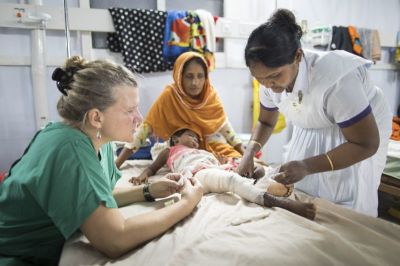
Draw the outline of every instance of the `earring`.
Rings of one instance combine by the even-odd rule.
[[[102,137],[100,131],[100,130],[99,128],[96,134],[96,137],[99,141]]]

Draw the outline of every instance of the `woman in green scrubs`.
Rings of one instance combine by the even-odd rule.
[[[96,61],[88,62],[79,57],[69,58],[64,67],[55,69],[53,76],[62,95],[56,106],[63,121],[49,124],[34,137],[23,155],[11,168],[8,175],[0,185],[0,265],[57,265],[64,242],[76,231],[81,230],[95,248],[111,258],[115,258],[168,230],[172,226],[191,213],[202,197],[202,189],[195,179],[180,186],[176,181],[174,176],[168,176],[147,185],[127,188],[113,189],[120,175],[115,165],[110,141],[120,141],[131,142],[133,133],[142,118],[138,108],[139,98],[137,84],[132,73],[122,66],[106,61]],[[172,205],[156,211],[125,219],[117,207],[135,202],[168,196],[179,191],[183,197],[180,201]]]

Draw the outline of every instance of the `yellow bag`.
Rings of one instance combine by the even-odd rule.
[[[255,79],[253,79],[253,129],[256,126],[260,112],[260,107],[259,88],[259,82]],[[286,126],[285,118],[280,112],[279,115],[278,120],[274,128],[273,133],[273,134],[280,133]]]

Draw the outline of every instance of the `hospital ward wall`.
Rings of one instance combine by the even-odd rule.
[[[0,66],[0,172],[8,170],[12,162],[21,155],[36,131],[35,124],[31,71],[30,66]],[[243,67],[218,68],[210,74],[212,83],[219,94],[229,118],[237,132],[250,134],[252,127],[252,84],[249,70]],[[361,3],[360,1],[336,1],[344,6],[333,9],[326,9],[320,6],[319,2],[327,3],[330,1],[278,1],[278,7],[294,8],[298,16],[314,18],[332,17],[331,10],[336,10],[334,21],[342,21],[343,26],[349,23],[348,13],[339,10],[356,8],[349,6],[352,2]],[[31,56],[30,30],[0,28],[0,56]],[[166,85],[172,82],[172,72],[144,74],[139,77],[140,91],[140,110],[144,115]],[[399,104],[400,93],[399,70],[376,69],[371,71],[371,77],[378,86],[382,88],[393,113]],[[280,163],[283,150],[283,146],[290,137],[290,127],[279,134],[273,135],[271,140],[264,149],[264,159],[269,162]],[[400,20],[399,9],[400,1],[388,0],[383,7],[386,17],[376,9],[380,16],[374,18],[380,26],[395,27],[399,30]],[[58,56],[65,56],[65,38],[63,32],[47,31],[46,35],[47,57]],[[50,120],[60,120],[55,107],[60,94],[51,78],[55,66],[47,67],[47,91]],[[71,32],[71,55],[81,54],[79,37],[75,32]],[[243,46],[238,45],[236,50],[225,51],[228,57],[240,61],[243,57]],[[390,62],[389,55],[389,48],[383,48],[383,62]],[[379,1],[370,1],[362,2],[366,4],[378,5]],[[243,9],[242,4],[248,1],[238,1],[237,7]],[[308,10],[305,6],[316,6],[320,9]],[[236,16],[235,10],[226,10],[232,16]],[[367,27],[371,24],[362,25],[355,20],[354,24]],[[53,1],[48,0],[43,3],[55,5]],[[249,19],[238,15],[238,19]],[[265,12],[266,19],[271,12]],[[242,12],[249,16],[250,12]],[[300,3],[307,3],[304,7]],[[19,1],[6,1],[14,3]],[[60,7],[62,1],[58,1]],[[361,17],[359,21],[365,21]],[[243,44],[246,40],[241,40]]]

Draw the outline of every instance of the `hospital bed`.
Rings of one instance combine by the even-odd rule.
[[[110,260],[92,247],[84,236],[77,232],[64,246],[60,262],[60,266],[71,265],[220,265],[398,265],[400,246],[400,226],[377,218],[370,217],[336,205],[322,199],[313,198],[296,191],[295,196],[304,201],[313,201],[317,206],[317,215],[314,222],[279,208],[266,208],[242,200],[237,196],[230,193],[205,195],[193,213],[164,234],[115,260]],[[127,217],[161,208],[167,203],[179,200],[179,196],[175,195],[161,201],[137,203],[121,208],[122,213]],[[128,181],[131,176],[136,176],[152,161],[137,160],[125,162],[122,168],[123,175],[116,186],[131,186]]]
[[[398,198],[400,198],[400,141],[397,141],[390,139],[388,147],[387,162],[381,179],[381,183],[379,189],[382,192],[389,194]]]

